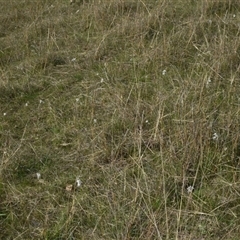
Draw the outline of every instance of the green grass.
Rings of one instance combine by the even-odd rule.
[[[239,71],[240,49],[239,35],[240,3],[234,0],[208,1],[177,0],[173,2],[149,0],[84,0],[71,4],[66,0],[25,1],[15,0],[8,2],[1,0],[0,55],[0,239],[7,239],[155,239],[172,240],[239,239],[240,151],[240,98]],[[83,184],[79,188],[75,186],[78,176]],[[192,194],[187,191],[188,186],[195,186]],[[41,173],[41,178],[37,179],[37,173]]]

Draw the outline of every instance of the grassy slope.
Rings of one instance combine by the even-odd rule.
[[[187,239],[238,239],[240,230],[239,179],[239,159],[240,155],[239,132],[240,87],[239,82],[239,67],[240,45],[239,38],[240,4],[236,1],[200,1],[180,0],[172,1],[138,0],[89,0],[70,5],[68,1],[27,1],[19,0],[1,1],[0,30],[0,156],[0,239]],[[71,190],[65,188],[74,183],[78,175],[82,182],[82,187]],[[187,192],[187,186],[194,186],[195,190],[192,194]],[[37,180],[36,173],[41,173],[41,179]]]

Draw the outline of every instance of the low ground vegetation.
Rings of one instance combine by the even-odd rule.
[[[179,0],[174,1],[136,0],[93,0],[77,1],[71,4],[63,0],[26,1],[21,0],[1,1],[0,33],[0,239],[173,239],[177,240],[230,239],[239,239],[240,225],[240,167],[239,163],[240,153],[239,127],[240,93],[239,65],[240,61],[240,3],[236,0],[209,1]]]

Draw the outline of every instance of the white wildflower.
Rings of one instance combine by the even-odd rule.
[[[76,102],[79,102],[79,98],[76,98]]]
[[[206,87],[210,87],[209,86],[211,83],[211,79],[209,77],[206,83]]]
[[[80,187],[82,183],[79,177],[77,177],[76,180],[76,186],[79,187]]]
[[[193,192],[194,188],[194,187],[190,185],[190,186],[187,187],[187,191],[189,194]]]
[[[165,75],[166,73],[166,69],[165,69],[162,71],[162,75]]]
[[[6,116],[8,114],[5,112],[4,111],[3,116]]]
[[[212,137],[213,140],[218,140],[219,137],[217,133],[214,133]]]
[[[39,180],[41,177],[41,175],[38,171],[36,174],[37,179]]]
[[[94,124],[98,123],[97,122],[97,119],[93,119]]]

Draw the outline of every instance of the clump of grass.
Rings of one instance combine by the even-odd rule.
[[[97,1],[87,0],[70,4],[65,1],[46,1],[36,2],[14,1],[2,4],[0,44],[0,65],[1,69],[0,100],[1,107],[0,118],[0,152],[1,156],[0,173],[0,239],[183,239],[237,239],[239,231],[239,125],[239,47],[238,14],[240,6],[237,1],[175,1],[174,5],[163,1]]]

